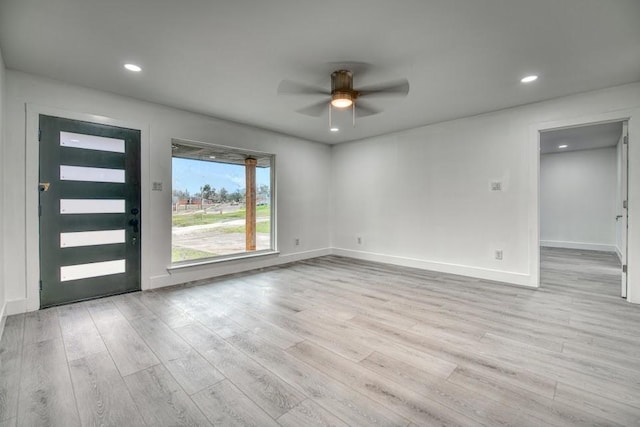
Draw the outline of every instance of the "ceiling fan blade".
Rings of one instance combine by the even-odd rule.
[[[323,100],[300,109],[296,110],[296,112],[306,115],[314,117],[319,117],[329,106],[329,99]]]
[[[355,113],[357,117],[365,117],[377,114],[383,111],[372,106],[366,102],[357,99],[355,106]]]
[[[330,95],[330,90],[320,87],[296,82],[289,80],[283,80],[279,85],[277,90],[278,94],[293,95]]]
[[[374,85],[365,86],[357,89],[359,93],[359,96],[372,96],[376,95],[387,96],[406,96],[409,91],[409,83],[407,79],[401,79],[395,81]]]

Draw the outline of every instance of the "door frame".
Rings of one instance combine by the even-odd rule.
[[[529,134],[528,155],[530,160],[529,181],[531,190],[529,201],[529,227],[530,231],[529,246],[529,269],[531,286],[540,287],[540,134],[544,131],[557,130],[596,124],[627,121],[628,125],[629,144],[628,149],[628,223],[627,246],[627,301],[640,304],[640,272],[635,272],[634,268],[640,267],[640,224],[634,226],[633,218],[640,217],[640,150],[631,148],[633,141],[640,145],[640,108],[636,108],[557,120],[533,123],[529,128]]]
[[[134,121],[117,119],[95,114],[73,112],[67,110],[27,103],[26,108],[25,151],[25,242],[26,268],[25,275],[26,285],[25,306],[22,311],[34,311],[40,309],[40,292],[39,288],[40,272],[40,244],[38,206],[39,202],[38,186],[39,180],[39,144],[38,140],[39,118],[40,114],[68,119],[138,130],[140,131],[141,221],[141,265],[140,270],[142,290],[150,289],[150,283],[145,256],[148,251],[150,234],[149,219],[148,208],[150,199],[149,178],[149,153],[150,149],[149,136],[149,125]]]

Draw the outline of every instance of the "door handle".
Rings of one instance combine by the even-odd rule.
[[[129,225],[132,226],[133,230],[133,232],[138,233],[139,231],[139,220],[134,218],[129,221]]]
[[[138,219],[134,217],[129,222],[129,224],[133,229],[134,234],[139,232],[139,221]],[[139,209],[135,207],[131,209],[131,214],[136,216],[140,213]]]
[[[622,215],[616,215],[615,220],[616,218],[616,222],[617,221],[624,216]]]

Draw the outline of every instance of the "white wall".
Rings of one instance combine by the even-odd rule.
[[[334,253],[532,286],[538,284],[538,130],[576,123],[603,120],[603,116],[631,117],[631,141],[640,133],[640,84],[636,83],[419,128],[407,131],[334,146],[332,154],[332,213]],[[633,212],[633,198],[640,204],[640,154],[630,160],[630,216],[640,216],[640,211]],[[640,268],[640,237],[630,244],[630,271]],[[636,273],[632,284],[636,289],[630,300],[640,302],[640,274]],[[491,181],[502,181],[502,192],[490,192]],[[503,249],[503,261],[495,260],[495,249]],[[357,244],[356,236],[362,236],[362,244]],[[365,118],[358,125],[366,126]]]
[[[152,288],[280,263],[302,258],[329,253],[330,240],[328,204],[330,164],[330,146],[324,145],[179,110],[41,78],[9,70],[7,74],[7,133],[3,171],[10,184],[5,187],[5,202],[12,207],[5,213],[3,237],[7,250],[4,264],[8,311],[15,312],[37,309],[37,230],[37,146],[34,141],[37,120],[25,119],[25,105],[29,104],[27,117],[36,116],[33,111],[50,111],[64,115],[68,112],[94,115],[96,121],[106,117],[129,123],[142,130],[143,263],[142,268],[142,288]],[[168,271],[171,253],[171,138],[181,138],[255,150],[276,154],[277,190],[277,237],[280,256],[221,263],[204,267]],[[150,192],[150,184],[154,181],[164,182],[164,192]],[[300,247],[293,246],[295,237],[300,238]]]
[[[540,170],[540,237],[542,246],[609,251],[616,252],[616,229],[617,169],[616,147],[598,149],[574,151],[541,155]]]
[[[0,165],[4,165],[5,126],[5,68],[1,51],[0,53]],[[5,314],[6,316],[6,300],[5,293],[6,281],[4,275],[4,251],[5,241],[0,242],[0,337],[2,336]],[[0,231],[3,231],[4,213],[4,191],[5,189],[4,166],[0,172]]]
[[[334,247],[342,254],[491,279],[526,283],[528,239],[527,208],[527,195],[522,189],[527,187],[527,174],[517,166],[526,163],[526,151],[523,145],[509,142],[514,129],[512,124],[496,117],[463,119],[334,147],[333,164]],[[503,192],[490,192],[491,180],[501,180]],[[504,258],[501,262],[493,258],[496,249],[503,250]],[[357,236],[362,236],[362,244],[357,244]]]

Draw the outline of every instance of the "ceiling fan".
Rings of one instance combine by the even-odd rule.
[[[328,108],[331,122],[331,108],[342,110],[352,108],[354,121],[356,116],[363,117],[380,113],[382,109],[377,108],[368,101],[376,98],[389,97],[405,97],[409,91],[409,83],[407,79],[401,79],[376,85],[365,86],[354,89],[353,84],[353,74],[350,70],[340,69],[331,73],[331,90],[316,86],[296,82],[289,80],[283,80],[278,87],[278,95],[321,95],[323,99],[295,111],[299,113],[314,117],[320,116]]]

